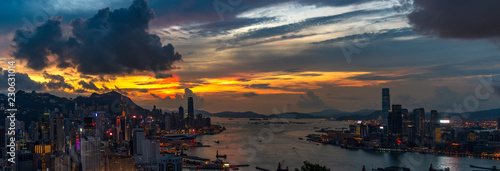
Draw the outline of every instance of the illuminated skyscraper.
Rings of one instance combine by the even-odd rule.
[[[383,120],[383,124],[387,125],[388,123],[388,118],[390,106],[390,99],[389,88],[383,88],[382,91],[382,110]]]

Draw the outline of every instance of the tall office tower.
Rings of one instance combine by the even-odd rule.
[[[411,116],[408,111],[408,109],[402,109],[402,122],[403,130],[402,135],[403,141],[408,141],[409,127],[409,125],[413,125],[413,120],[412,122]]]
[[[431,116],[430,121],[428,125],[429,130],[428,131],[433,139],[434,141],[436,137],[435,136],[435,128],[439,126],[439,121],[440,117],[438,112],[436,111],[438,110],[431,110]]]
[[[127,132],[126,131],[127,127],[126,122],[126,118],[125,113],[123,110],[122,115],[118,116],[117,115],[116,125],[117,139],[118,141],[125,140],[126,136],[125,136]]]
[[[415,133],[418,138],[419,136],[421,141],[424,139],[425,135],[425,112],[424,108],[418,108],[413,110],[413,114],[415,118]]]
[[[388,128],[389,134],[391,134],[399,138],[402,133],[402,109],[401,105],[392,105],[392,110],[389,115],[388,122]]]
[[[95,133],[95,125],[94,118],[92,117],[84,117],[84,136],[89,136],[93,137]]]
[[[388,117],[388,126],[387,124],[388,131],[387,129],[388,135],[388,139],[391,146],[396,147],[398,143],[400,143],[402,139],[402,109],[401,105],[392,105],[392,109]]]
[[[190,128],[192,128],[194,125],[194,109],[193,98],[194,97],[190,96],[188,98],[188,120]]]
[[[203,115],[202,114],[198,114],[196,117],[196,128],[200,128],[204,127]]]
[[[120,139],[121,137],[120,136],[121,132],[121,121],[120,116],[117,116],[116,118],[116,122],[115,126],[116,132],[115,138],[116,136],[116,141],[120,141]]]
[[[185,116],[184,109],[181,105],[179,108],[178,118],[177,116],[178,119],[176,124],[176,128],[179,129],[184,128],[185,124],[184,121]]]
[[[160,157],[160,150],[159,145],[160,143],[154,140],[145,139],[143,142],[142,147],[143,147],[142,149],[143,163],[154,164],[156,164]]]
[[[440,123],[439,122],[439,118],[440,120],[439,116],[439,112],[438,114],[437,110],[431,110],[431,115],[430,122],[432,125]]]
[[[81,141],[81,159],[82,171],[91,171],[100,170],[100,163],[101,159],[100,150],[101,144],[100,139],[93,137],[88,137],[86,138],[82,138]]]
[[[40,130],[39,136],[40,134],[40,139],[45,142],[48,142],[50,137],[50,128],[49,113],[44,113],[39,119],[40,127],[39,132]]]
[[[170,131],[171,129],[171,118],[170,114],[166,114],[168,115],[165,115],[165,119],[164,124],[165,122],[165,128],[163,128],[167,131]]]
[[[145,136],[144,129],[140,128],[136,128],[132,131],[134,132],[133,141],[133,151],[134,155],[142,155],[143,153],[142,149],[143,143],[144,139],[145,141]]]
[[[105,127],[104,129],[105,123],[104,124],[105,116],[105,111],[98,111],[94,113],[95,117],[95,126],[96,124],[95,128],[96,134],[95,132],[96,137],[102,140],[103,140],[104,136]]]
[[[126,125],[125,128],[125,136],[124,137],[126,141],[129,141],[131,138],[131,129],[129,125]]]
[[[388,118],[390,106],[390,99],[389,88],[383,88],[382,91],[382,110],[383,120],[383,124],[387,125],[388,123]]]
[[[52,150],[51,145],[35,145],[35,155],[34,153],[35,166],[36,170],[46,170],[52,168],[52,161],[50,155],[51,157]]]
[[[63,116],[60,116],[55,118],[56,122],[56,151],[60,152],[64,152],[65,150],[65,133],[63,128],[64,126],[64,121],[62,117]]]

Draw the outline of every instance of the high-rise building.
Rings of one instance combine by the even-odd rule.
[[[82,171],[91,171],[100,170],[100,166],[101,158],[100,151],[101,143],[99,139],[94,137],[88,137],[86,138],[82,138],[80,147],[81,151],[81,157]]]
[[[65,154],[55,157],[55,171],[66,171],[71,170],[71,163],[70,156],[66,154]]]
[[[91,136],[93,137],[96,131],[95,130],[95,122],[93,117],[84,117],[84,136]]]
[[[60,116],[55,118],[56,122],[56,142],[56,151],[63,152],[65,151],[65,133],[63,127],[64,129],[64,121],[62,117],[63,116]]]
[[[116,123],[116,137],[117,141],[120,141],[125,140],[126,128],[126,117],[123,112],[123,115],[117,116]]]
[[[390,99],[389,88],[383,88],[382,91],[382,108],[383,124],[387,125],[388,123],[388,118],[390,107]]]
[[[145,134],[143,129],[141,128],[135,128],[133,131],[133,154],[136,155],[141,155],[143,154],[142,150],[143,142],[145,139]]]
[[[178,129],[186,128],[185,127],[185,122],[184,118],[185,118],[184,108],[181,106],[180,105],[177,118],[176,127]]]
[[[188,98],[188,117],[187,119],[189,124],[189,128],[193,128],[194,126],[194,109],[193,98],[194,97],[190,96]]]
[[[164,120],[165,124],[165,129],[166,131],[170,131],[171,129],[171,118],[170,114],[166,114],[168,115],[165,115],[165,122]]]
[[[39,131],[40,131],[39,136],[42,141],[47,142],[49,141],[50,135],[50,124],[49,113],[44,113],[39,119],[40,126]]]
[[[203,115],[202,114],[198,114],[196,117],[196,128],[200,128],[204,127]]]
[[[389,115],[388,122],[388,133],[398,137],[402,134],[402,109],[401,105],[395,104],[397,105],[392,105],[392,110]]]
[[[106,116],[104,115],[107,114],[103,111],[98,111],[94,113],[95,117],[95,128],[96,134],[95,132],[96,137],[101,139],[102,141],[104,138],[104,134],[105,128],[104,130],[105,125],[104,120]]]
[[[409,141],[409,134],[410,130],[409,130],[410,125],[413,126],[413,122],[412,117],[408,111],[408,109],[402,109],[402,122],[403,130],[402,135],[403,141]]]
[[[52,160],[50,159],[50,155],[52,152],[52,150],[51,145],[35,145],[35,156],[34,154],[35,165],[34,167],[38,170],[46,170],[52,168]]]
[[[436,111],[438,110],[431,110],[431,116],[430,121],[428,125],[428,127],[430,135],[433,139],[434,140],[436,140],[436,136],[438,132],[437,132],[436,128],[439,127],[439,121],[441,117],[440,117],[438,112]]]
[[[418,108],[413,110],[413,114],[415,118],[415,135],[420,138],[418,139],[421,141],[424,139],[425,135],[425,109],[423,108]]]

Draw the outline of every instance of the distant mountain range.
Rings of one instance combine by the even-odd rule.
[[[215,113],[211,113],[206,111],[200,110],[195,111],[204,115],[205,116],[217,117],[236,118],[269,118],[273,117],[286,118],[298,118],[296,119],[305,118],[339,118],[353,116],[369,116],[377,111],[375,110],[367,109],[354,112],[347,112],[341,111],[334,109],[326,109],[321,111],[308,113],[290,112],[269,115],[261,114],[256,113],[251,111],[243,112],[235,112],[227,111]]]
[[[18,120],[25,121],[26,125],[33,121],[37,121],[40,115],[49,110],[53,110],[56,108],[64,113],[72,112],[74,109],[75,102],[80,106],[89,106],[96,105],[107,106],[112,109],[117,108],[120,102],[124,103],[128,106],[134,106],[135,110],[148,111],[135,103],[128,97],[114,91],[101,94],[94,93],[88,97],[84,96],[79,96],[73,99],[64,97],[60,97],[46,93],[42,93],[18,91],[16,94],[16,107],[19,111],[17,117]],[[337,120],[365,120],[378,119],[381,115],[381,110],[367,109],[361,110],[354,112],[347,112],[334,109],[326,109],[316,112],[304,113],[294,112],[290,112],[268,115],[256,113],[251,111],[243,112],[237,112],[227,111],[215,113],[211,113],[203,110],[197,110],[195,114],[201,114],[205,116],[215,117],[236,118],[268,118],[272,117],[289,118],[334,118]],[[458,117],[464,120],[497,120],[500,116],[500,109],[489,109],[491,110],[486,110],[467,113],[458,113],[448,114],[452,117]],[[3,94],[0,94],[0,103],[7,107],[7,96]],[[120,111],[110,110],[110,114],[119,114]]]

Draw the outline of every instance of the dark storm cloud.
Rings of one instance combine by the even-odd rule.
[[[498,10],[500,6],[500,1],[496,0],[482,0],[478,1],[462,0],[414,0],[414,11],[408,15],[409,22],[413,26],[414,30],[422,34],[432,36],[437,36],[441,38],[475,39],[490,38],[500,38],[500,21],[499,23],[500,10]]]
[[[298,100],[297,105],[298,106],[301,108],[311,109],[314,108],[318,109],[325,108],[327,107],[324,102],[319,96],[315,95],[315,93],[311,91],[307,91],[306,94],[302,95],[300,95],[300,99]]]
[[[248,98],[257,96],[260,95],[254,92],[250,92],[248,93],[243,93],[243,96]]]
[[[27,91],[32,90],[42,90],[44,89],[44,85],[41,83],[34,81],[25,73],[16,73],[15,76],[15,88],[19,90],[23,90]],[[8,83],[8,74],[9,74],[7,70],[2,70],[4,69],[0,68],[0,72],[3,73],[2,77],[0,81],[0,89],[4,90],[5,91],[7,90],[9,86]]]
[[[250,84],[252,85],[248,85],[247,88],[255,88],[260,89],[271,88],[273,87],[268,86],[271,84]]]
[[[15,35],[12,41],[14,42],[12,55],[17,59],[23,60],[27,62],[26,65],[30,68],[37,70],[41,70],[45,68],[49,65],[49,61],[47,57],[52,54],[64,56],[63,54],[59,54],[61,51],[62,46],[66,46],[62,37],[62,30],[60,26],[61,22],[61,18],[52,18],[41,25],[35,28],[33,31],[20,29],[21,30],[16,30]]]
[[[74,87],[67,83],[65,81],[64,77],[63,77],[60,75],[54,75],[50,74],[45,71],[42,74],[44,78],[50,80],[50,81],[45,83],[46,88],[48,89],[57,90],[64,89],[68,89],[73,90],[74,88]]]
[[[154,17],[154,13],[145,0],[134,0],[133,4],[128,8],[123,8],[112,11],[107,8],[101,10],[91,18],[86,19],[80,18],[76,19],[71,22],[72,30],[72,35],[68,37],[63,37],[61,26],[61,18],[52,18],[36,28],[32,31],[28,30],[17,30],[13,40],[14,45],[12,55],[17,59],[27,61],[27,66],[35,70],[41,70],[51,65],[48,59],[49,54],[55,56],[58,68],[66,68],[74,65],[81,73],[90,75],[107,74],[120,74],[131,73],[135,71],[147,71],[151,66],[155,66],[160,71],[165,71],[173,69],[173,62],[181,60],[181,55],[174,51],[174,47],[170,44],[163,46],[158,35],[148,34],[149,23]]]
[[[79,83],[79,85],[80,85],[84,88],[82,89],[97,91],[101,90],[91,81],[89,82],[88,83],[83,80],[82,79]]]
[[[302,68],[291,68],[289,69],[282,70],[285,72],[301,72]]]
[[[241,79],[237,79],[237,81],[246,82],[251,81],[251,80],[244,78],[239,78]]]
[[[155,72],[155,77],[156,79],[169,78],[173,76],[172,74],[168,73],[157,72],[156,74]]]

